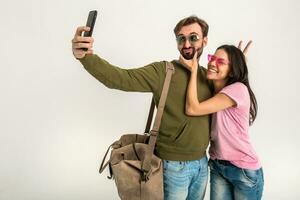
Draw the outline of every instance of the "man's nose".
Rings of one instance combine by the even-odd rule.
[[[192,46],[191,45],[189,41],[190,40],[185,40],[184,44],[184,48],[188,48]]]

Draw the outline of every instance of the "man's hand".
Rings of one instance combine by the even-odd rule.
[[[244,49],[242,51],[242,41],[239,42],[238,47],[243,53],[246,58],[246,55],[250,46],[252,42],[252,40],[251,40],[249,41],[248,42]]]
[[[189,71],[194,72],[198,70],[198,65],[197,52],[196,50],[193,58],[194,59],[189,60],[187,60],[181,55],[180,54],[179,62],[183,65],[185,65],[183,66],[189,70]]]
[[[87,54],[93,54],[93,49],[92,51],[94,41],[92,37],[84,37],[82,36],[82,32],[91,30],[89,29],[91,28],[84,26],[80,26],[82,27],[78,27],[75,34],[73,39],[72,40],[72,48],[73,54],[75,57],[76,58],[82,58]],[[88,50],[86,51],[82,50],[82,48],[87,48]]]

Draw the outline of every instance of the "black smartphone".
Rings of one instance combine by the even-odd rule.
[[[90,10],[88,17],[86,25],[88,27],[90,27],[90,31],[85,31],[83,35],[85,37],[91,37],[93,32],[94,26],[96,21],[97,15],[97,10],[92,10],[91,12]],[[87,48],[82,48],[82,50],[87,51]]]

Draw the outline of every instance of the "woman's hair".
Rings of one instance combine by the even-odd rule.
[[[248,70],[246,62],[245,57],[242,51],[236,47],[232,45],[223,45],[219,47],[218,46],[217,50],[221,49],[225,51],[227,53],[229,61],[230,70],[228,79],[226,85],[229,85],[236,82],[240,82],[247,86],[250,97],[250,113],[249,124],[252,125],[256,118],[257,114],[258,107],[256,98],[250,86],[248,76]]]

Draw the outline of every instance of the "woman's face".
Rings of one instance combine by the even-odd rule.
[[[208,60],[209,60],[207,68],[207,78],[211,80],[225,80],[228,78],[230,71],[229,61],[227,53],[222,49],[220,49],[216,51],[214,55],[208,55]]]

